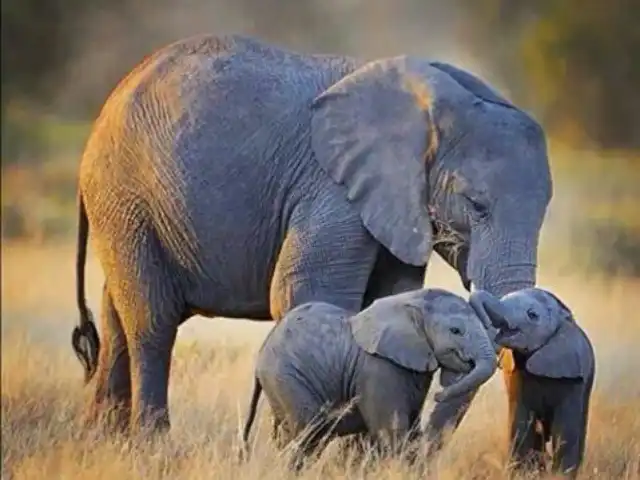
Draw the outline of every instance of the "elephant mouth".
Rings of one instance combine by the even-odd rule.
[[[473,359],[467,357],[454,350],[451,353],[452,360],[457,364],[460,372],[467,373],[471,371],[475,367],[475,363]]]
[[[504,342],[514,338],[515,336],[519,334],[519,329],[515,328],[512,328],[508,326],[502,326],[498,331],[495,337],[495,341],[500,344]]]

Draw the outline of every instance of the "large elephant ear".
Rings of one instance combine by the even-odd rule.
[[[546,344],[531,355],[526,362],[526,369],[532,374],[544,377],[558,379],[564,378],[569,379],[585,379],[592,373],[593,365],[593,352],[591,344],[582,330],[574,322],[563,321],[562,325]]]
[[[397,302],[393,303],[385,299],[379,299],[366,309],[348,320],[356,343],[369,354],[374,354],[385,358],[404,368],[419,372],[434,372],[438,367],[438,363],[424,333],[420,332],[417,327],[421,322],[417,315],[421,315],[417,308]]]
[[[337,82],[315,99],[312,105],[312,148],[320,165],[334,181],[346,187],[348,200],[357,206],[365,226],[372,235],[403,262],[417,266],[425,265],[432,248],[432,229],[427,204],[429,198],[426,163],[437,147],[437,137],[431,121],[430,110],[431,101],[423,75],[413,75],[409,67],[412,62],[406,57],[398,57],[369,63]]]
[[[447,74],[463,87],[478,97],[485,101],[502,105],[512,108],[515,108],[513,104],[489,86],[482,80],[468,72],[457,68],[450,64],[441,62],[431,62],[432,66]]]

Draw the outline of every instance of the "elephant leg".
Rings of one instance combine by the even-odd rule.
[[[372,271],[379,246],[363,227],[359,218],[354,213],[354,218],[340,221],[340,212],[329,212],[326,214],[292,219],[293,229],[287,234],[277,261],[270,287],[270,312],[273,319],[277,321],[293,307],[309,301],[324,301],[354,312],[360,311],[368,279]]]
[[[273,420],[271,436],[273,442],[278,450],[282,450],[289,444],[292,439],[292,429],[288,422],[279,417],[274,416]]]
[[[373,451],[380,457],[395,457],[403,454],[411,437],[411,425],[408,416],[396,413],[389,418],[381,419],[373,434]]]
[[[103,289],[100,328],[100,335],[102,343],[99,355],[95,384],[95,392],[89,408],[88,423],[95,423],[101,415],[106,414],[108,429],[125,432],[129,426],[131,403],[131,384],[129,358],[126,337],[121,324],[121,320],[115,309],[109,292],[105,283]]]
[[[544,467],[544,437],[542,433],[538,431],[537,424],[540,419],[529,409],[521,403],[516,406],[513,417],[510,422],[510,430],[509,434],[510,444],[510,468],[516,472],[527,470],[532,470],[541,471]]]
[[[554,411],[554,417],[551,424],[552,459],[552,469],[554,473],[558,473],[573,478],[577,476],[578,470],[583,460],[584,455],[586,432],[586,416],[583,409],[584,405],[579,402],[565,402],[562,406]]]
[[[380,245],[374,267],[368,282],[365,294],[362,308],[367,308],[375,300],[383,297],[402,293],[423,288],[425,275],[425,268],[409,265],[402,262],[394,256],[384,247]]]
[[[452,398],[446,401],[437,403],[430,415],[425,430],[425,434],[429,444],[428,456],[435,454],[444,447],[444,437],[447,432],[454,433],[466,414],[477,392],[477,389],[467,394]],[[441,380],[441,385],[445,386]]]
[[[130,352],[132,375],[132,421],[136,423],[136,427],[150,427],[151,431],[159,432],[168,430],[170,427],[168,407],[168,388],[172,350],[177,333],[177,327],[171,324],[171,319],[156,315],[150,318],[150,326],[141,330],[139,338],[131,339]],[[160,328],[152,328],[153,324],[160,324]]]
[[[130,362],[132,398],[131,427],[135,430],[148,427],[151,433],[169,430],[168,397],[168,386],[172,351],[180,322],[184,317],[185,305],[174,282],[179,276],[167,267],[167,263],[163,257],[159,243],[148,237],[146,242],[140,242],[132,265],[136,267],[120,266],[125,273],[114,279],[114,303],[123,320],[123,326],[127,339]]]
[[[340,461],[344,463],[350,460],[361,465],[367,457],[367,453],[371,450],[372,444],[372,440],[367,432],[362,432],[346,437],[344,447],[341,451]]]
[[[424,433],[429,444],[427,456],[432,456],[439,452],[444,446],[444,437],[447,432],[453,433],[457,428],[463,419],[471,404],[478,390],[476,389],[467,394],[454,397],[446,401],[437,403],[430,415]],[[448,387],[457,380],[459,375],[447,370],[441,370],[440,375],[439,382],[442,387]]]
[[[297,445],[293,448],[290,466],[293,471],[298,472],[301,470],[305,462],[311,460],[313,456],[320,454],[330,439],[331,435],[331,425],[323,409],[319,409],[315,415],[310,415],[311,411],[296,415],[297,419],[293,425],[286,425],[291,428],[287,431],[289,440],[289,444],[293,441],[297,441]]]

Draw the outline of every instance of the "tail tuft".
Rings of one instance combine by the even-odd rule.
[[[81,320],[80,325],[73,328],[72,339],[72,346],[77,357],[84,368],[85,376],[85,383],[88,383],[93,377],[97,369],[98,357],[100,346],[100,341],[98,335],[97,330],[93,321],[91,312],[87,310],[89,320]]]

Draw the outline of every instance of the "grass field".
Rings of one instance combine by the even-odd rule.
[[[173,479],[246,478],[277,479],[289,477],[284,459],[271,446],[268,435],[269,413],[263,400],[254,430],[252,459],[246,464],[236,464],[234,452],[239,425],[243,421],[251,387],[252,365],[257,347],[271,325],[245,321],[193,319],[181,330],[173,364],[170,399],[173,428],[170,436],[157,445],[132,444],[120,439],[106,439],[79,426],[88,389],[82,387],[81,369],[72,353],[68,337],[77,317],[73,302],[73,246],[65,244],[35,247],[13,243],[2,246],[2,478],[22,479],[63,478]],[[591,277],[563,272],[542,264],[539,283],[554,289],[570,306],[593,340],[597,356],[597,375],[582,478],[640,479],[640,377],[637,371],[640,361],[640,281]],[[504,477],[506,420],[504,394],[500,374],[496,374],[480,393],[451,443],[430,467],[431,478],[448,479],[500,478]],[[319,461],[303,473],[302,478],[424,478],[419,469],[410,470],[394,460],[364,467],[339,462],[340,442],[332,444]],[[439,262],[428,272],[428,283],[462,293],[454,274]],[[89,302],[97,315],[102,274],[93,257],[88,266]],[[433,387],[424,411],[432,408]]]

